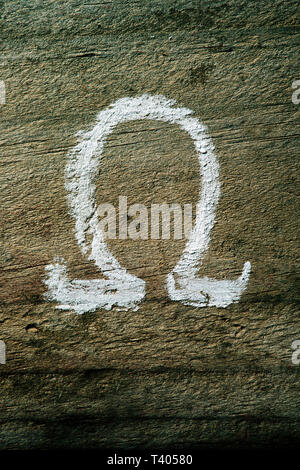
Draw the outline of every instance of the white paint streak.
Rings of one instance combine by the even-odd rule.
[[[2,80],[0,80],[0,104],[2,105],[6,104],[6,91],[5,82]]]
[[[4,341],[0,340],[0,364],[6,364],[6,345]]]
[[[127,272],[118,262],[107,248],[97,215],[95,197],[95,180],[98,174],[102,151],[107,138],[118,124],[130,121],[145,119],[163,121],[177,124],[190,135],[194,142],[199,159],[202,187],[196,213],[196,222],[181,258],[167,278],[167,287],[170,298],[197,307],[210,306],[225,307],[238,300],[245,289],[250,275],[250,262],[245,263],[242,275],[236,280],[227,281],[204,278],[196,278],[197,269],[209,245],[210,233],[215,221],[215,210],[220,194],[219,172],[218,161],[213,152],[214,148],[204,126],[195,118],[190,117],[191,110],[184,108],[172,108],[176,101],[167,99],[161,95],[143,95],[136,98],[122,98],[97,115],[97,123],[91,131],[80,134],[80,143],[71,151],[66,169],[66,186],[71,213],[75,219],[75,232],[77,241],[83,253],[96,264],[108,280],[68,281],[65,265],[58,262],[47,267],[48,277],[45,282],[48,287],[47,298],[60,302],[59,309],[73,309],[79,314],[99,308],[109,309],[114,305],[124,308],[135,308],[145,295],[145,282]],[[179,288],[175,287],[174,273],[176,275]]]
[[[300,102],[300,97],[299,99],[300,91],[300,80],[297,80],[292,83],[292,88],[297,90],[293,92],[292,96],[292,100],[293,104],[298,105]]]
[[[299,365],[300,363],[300,340],[296,340],[292,342],[291,348],[295,350],[292,355],[292,363],[295,365]]]
[[[45,282],[48,287],[47,299],[60,302],[59,308],[63,310],[73,310],[80,314],[90,311],[94,311],[98,308],[102,308],[109,310],[115,305],[126,309],[131,308],[135,310],[138,307],[135,305],[143,299],[145,294],[144,281],[137,279],[137,283],[133,278],[124,276],[120,279],[113,279],[110,275],[108,280],[99,279],[91,280],[76,280],[70,281],[67,276],[66,266],[63,260],[58,260],[55,264],[47,266],[48,278]]]

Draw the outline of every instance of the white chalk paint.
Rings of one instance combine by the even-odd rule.
[[[299,365],[300,363],[300,340],[296,340],[292,342],[291,348],[295,350],[294,351],[292,355],[292,363],[295,365]]]
[[[6,91],[5,82],[2,80],[0,80],[0,104],[2,105],[6,104]]]
[[[108,280],[101,279],[85,280],[74,280],[70,281],[67,276],[67,271],[65,263],[63,259],[56,259],[55,263],[46,267],[48,278],[45,282],[48,288],[47,299],[60,302],[59,308],[63,310],[73,310],[79,314],[82,314],[89,311],[94,311],[99,308],[103,308],[109,311],[114,305],[126,309],[131,308],[136,311],[137,305],[144,297],[145,293],[144,281],[134,277],[129,274],[122,268],[116,269],[112,268],[111,272],[105,271]]]
[[[292,83],[292,88],[295,89],[296,89],[292,94],[292,100],[293,104],[298,105],[300,102],[300,97],[299,99],[300,93],[300,80],[297,80]]]
[[[4,341],[0,340],[0,364],[6,364],[6,345]]]
[[[250,274],[250,262],[245,263],[242,275],[236,280],[219,280],[196,277],[197,270],[209,246],[211,230],[215,221],[215,210],[220,195],[219,168],[213,145],[205,127],[196,118],[190,117],[192,111],[185,108],[173,108],[176,102],[161,95],[143,95],[136,98],[122,98],[97,115],[97,123],[91,131],[79,134],[80,142],[70,153],[65,175],[69,206],[75,221],[75,233],[77,241],[83,253],[96,264],[108,280],[80,280],[70,281],[67,277],[65,264],[59,261],[47,267],[48,278],[45,282],[48,287],[47,299],[60,302],[58,308],[75,310],[79,314],[99,308],[110,309],[114,305],[124,308],[136,308],[145,295],[145,282],[129,273],[118,262],[107,248],[97,215],[95,197],[95,181],[99,172],[99,164],[106,139],[118,124],[130,121],[145,119],[162,121],[176,124],[190,135],[194,142],[199,159],[202,187],[196,213],[196,222],[181,258],[167,278],[167,287],[170,298],[188,305],[200,307],[209,306],[226,307],[233,302],[237,302],[247,285]],[[174,275],[178,276],[176,282],[179,287],[175,285]]]

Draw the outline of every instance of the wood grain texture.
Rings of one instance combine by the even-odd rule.
[[[299,443],[299,366],[291,364],[291,343],[300,337],[300,324],[297,297],[297,174],[299,158],[299,107],[291,102],[292,82],[298,78],[299,31],[296,1],[147,1],[33,1],[14,0],[1,3],[0,79],[6,83],[6,105],[1,105],[1,220],[0,337],[7,345],[7,364],[0,366],[0,449],[135,447],[243,447]],[[96,311],[80,316],[71,311],[60,311],[44,299],[45,267],[58,255],[66,259],[71,279],[92,279],[101,277],[97,269],[82,256],[74,236],[74,223],[67,205],[63,178],[68,152],[76,143],[76,132],[93,128],[96,114],[119,98],[144,94],[161,94],[194,111],[194,115],[208,127],[220,162],[221,196],[210,246],[199,274],[221,279],[238,277],[245,261],[253,263],[249,286],[239,302],[224,309],[189,307],[169,300],[164,286],[165,278],[177,262],[185,245],[184,240],[108,240],[109,249],[130,272],[147,281],[146,298],[138,311]],[[176,126],[151,120],[120,124],[111,135],[105,147],[97,189],[97,201],[118,204],[119,195],[128,196],[128,203],[196,203],[201,183],[197,159],[191,138]]]

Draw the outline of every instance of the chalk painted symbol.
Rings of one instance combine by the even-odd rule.
[[[2,105],[6,104],[6,93],[5,82],[2,80],[0,80],[0,104]]]
[[[295,365],[299,365],[300,363],[300,340],[296,340],[292,342],[291,348],[294,350],[292,354],[292,363]]]
[[[6,364],[6,345],[4,341],[0,340],[0,364]]]
[[[296,89],[292,94],[292,100],[293,104],[298,105],[300,102],[300,97],[299,99],[300,91],[300,80],[297,80],[292,83],[292,88],[295,89]]]
[[[83,253],[95,263],[108,280],[68,280],[65,261],[57,259],[55,263],[46,267],[48,276],[45,282],[49,290],[45,295],[50,300],[60,302],[59,309],[72,309],[80,314],[100,308],[111,309],[114,305],[125,309],[132,308],[136,309],[145,295],[145,282],[129,273],[119,263],[106,246],[104,234],[99,224],[95,199],[95,182],[104,145],[107,138],[118,124],[130,121],[145,119],[162,121],[175,124],[188,133],[194,142],[200,165],[200,175],[202,179],[202,187],[196,213],[196,222],[181,258],[167,278],[167,288],[170,299],[198,307],[210,306],[225,307],[238,301],[242,293],[246,289],[250,274],[251,264],[246,262],[241,276],[235,280],[219,280],[196,277],[197,269],[209,247],[210,233],[215,221],[215,211],[220,194],[219,167],[217,158],[213,152],[214,148],[206,128],[195,118],[190,117],[192,111],[186,108],[173,108],[176,102],[161,95],[152,96],[146,94],[139,97],[120,99],[97,115],[96,124],[91,131],[79,133],[80,141],[70,153],[65,174],[65,184],[71,213],[75,220],[75,232],[77,241]]]

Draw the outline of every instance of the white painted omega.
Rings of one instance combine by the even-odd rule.
[[[105,242],[104,234],[99,226],[95,196],[95,182],[98,172],[105,141],[119,123],[144,119],[163,121],[179,125],[181,129],[187,132],[194,142],[200,165],[200,173],[202,180],[199,202],[197,204],[195,225],[180,259],[172,271],[167,277],[166,287],[171,300],[178,301],[197,307],[214,306],[223,308],[239,300],[248,283],[251,267],[250,262],[245,262],[242,275],[235,280],[218,280],[206,277],[198,278],[196,273],[209,246],[210,234],[215,222],[215,211],[220,195],[219,166],[212,142],[207,132],[207,128],[191,115],[192,111],[186,108],[174,108],[176,102],[161,95],[152,96],[146,94],[139,97],[120,99],[97,115],[96,124],[91,131],[79,133],[80,141],[69,154],[65,175],[65,184],[71,213],[75,220],[75,235],[83,254],[96,264],[108,280],[68,280],[65,262],[61,259],[46,267],[48,276],[45,282],[49,290],[45,295],[50,300],[60,302],[59,309],[71,309],[80,314],[100,308],[110,309],[114,306],[137,309],[139,304],[145,295],[145,282],[135,276],[128,273],[119,263],[109,250]]]
[[[4,341],[2,340],[0,340],[0,364],[6,364],[6,345]]]

